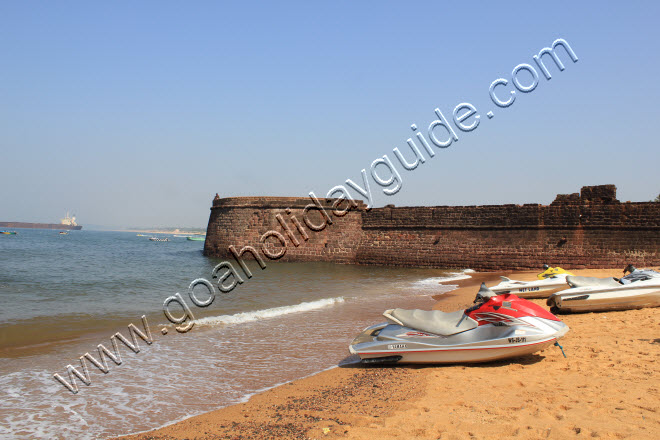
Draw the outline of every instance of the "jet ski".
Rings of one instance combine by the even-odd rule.
[[[473,307],[449,313],[435,310],[431,311],[396,309],[384,311],[386,322],[368,327],[352,341],[349,347],[350,354],[358,354],[363,363],[464,363],[483,362],[520,356],[536,352],[556,343],[569,329],[563,322],[540,306],[512,294],[497,295],[482,283]]]
[[[501,276],[502,281],[497,285],[489,288],[497,294],[512,293],[522,298],[528,299],[537,298],[546,298],[555,292],[569,288],[566,282],[566,277],[573,274],[559,267],[551,267],[543,265],[544,272],[537,275],[538,280],[530,281],[520,281],[507,278],[509,277]]]
[[[574,275],[570,272],[565,270],[559,266],[555,267],[551,267],[545,263],[543,266],[544,271],[537,275],[537,279],[541,280],[563,274],[570,275]]]
[[[640,270],[629,264],[624,270],[624,276],[620,279],[612,277],[608,278],[602,278],[571,276],[566,276],[566,282],[572,288],[554,294],[548,298],[547,303],[553,313],[574,312],[587,312],[635,309],[660,306],[660,273],[652,270]]]

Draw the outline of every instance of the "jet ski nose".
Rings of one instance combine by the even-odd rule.
[[[564,323],[560,321],[560,325],[555,335],[556,339],[558,339],[562,337],[569,331],[569,326]]]

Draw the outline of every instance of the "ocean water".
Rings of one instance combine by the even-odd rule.
[[[170,242],[154,242],[127,232],[71,231],[67,236],[46,230],[18,230],[18,236],[0,236],[0,438],[69,438],[92,439],[144,431],[217,408],[237,403],[260,391],[348,362],[348,346],[353,337],[366,326],[383,320],[380,314],[389,307],[430,308],[435,301],[430,297],[450,290],[438,282],[467,277],[466,273],[426,269],[337,265],[324,263],[268,263],[265,271],[251,263],[253,276],[226,295],[217,291],[213,303],[203,308],[193,305],[188,295],[188,285],[197,278],[211,279],[212,270],[221,260],[202,256],[203,243],[170,236]],[[196,322],[190,331],[180,334],[165,317],[162,306],[166,298],[180,292]],[[114,343],[121,356],[119,365],[105,355],[106,366],[100,360],[99,343],[115,354]],[[131,324],[152,340],[150,345],[136,335],[134,342],[127,326]],[[79,391],[75,394],[52,376],[57,373],[72,387],[72,380]],[[75,367],[89,384],[67,373],[67,364]],[[137,354],[113,334],[119,332],[138,350]],[[169,304],[173,315],[182,316],[184,312],[177,304]],[[83,367],[79,358],[88,352],[98,365],[86,358]],[[199,299],[206,299],[203,290],[196,289]]]

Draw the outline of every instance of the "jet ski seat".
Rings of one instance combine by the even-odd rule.
[[[620,279],[621,284],[629,284],[633,282],[640,281],[648,280],[649,279],[660,278],[660,273],[653,270],[643,270],[637,269],[633,267],[635,269],[629,274],[624,276]]]
[[[397,324],[437,335],[448,336],[476,328],[478,325],[477,321],[469,317],[461,310],[449,313],[436,310],[432,311],[397,309],[386,310],[383,314],[389,321]]]
[[[613,278],[601,278],[593,277],[571,276],[567,276],[566,279],[567,282],[570,287],[620,287],[622,283],[620,283]]]

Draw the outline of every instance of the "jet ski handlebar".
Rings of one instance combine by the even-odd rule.
[[[638,269],[636,267],[631,264],[629,264],[624,268],[623,272],[624,276],[629,272],[631,273]]]

